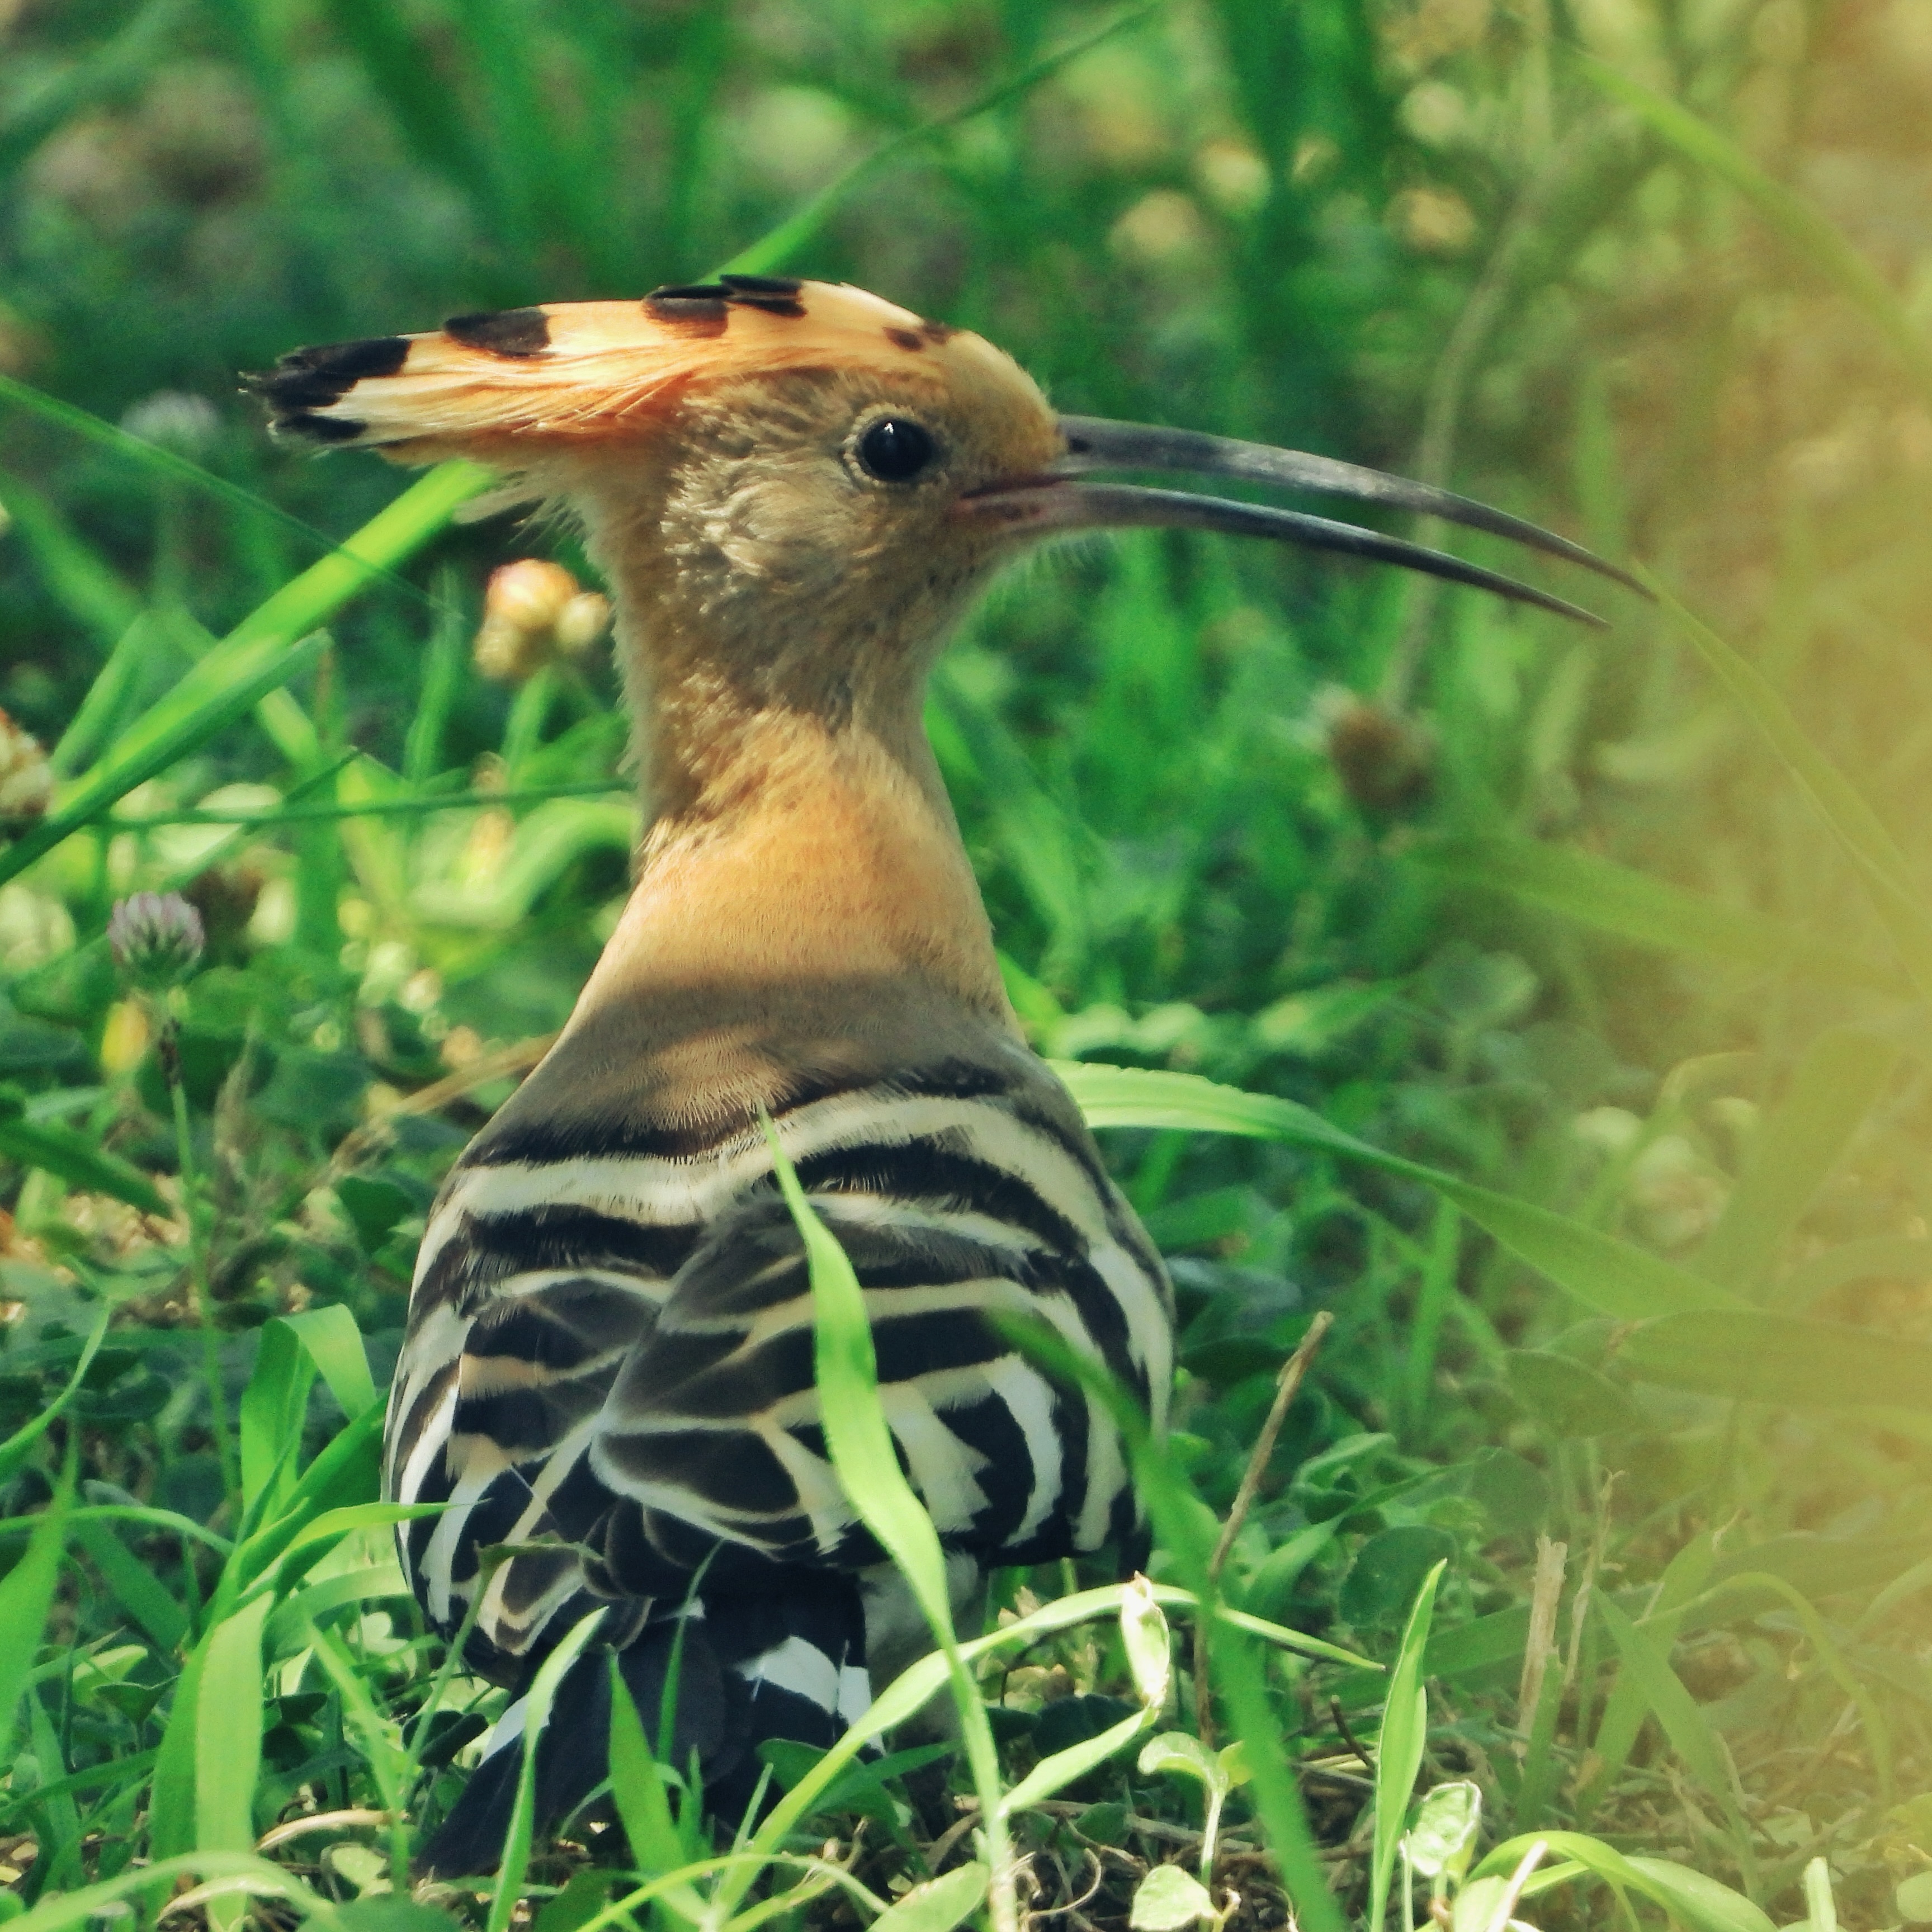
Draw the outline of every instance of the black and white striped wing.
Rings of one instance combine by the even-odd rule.
[[[762,1131],[752,1123],[703,1150],[563,1151],[526,1128],[458,1169],[429,1232],[392,1422],[392,1494],[452,1502],[434,1528],[408,1538],[417,1585],[431,1618],[446,1629],[459,1619],[487,1542],[551,1543],[499,1570],[478,1626],[488,1643],[516,1656],[582,1600],[677,1601],[700,1564],[706,1590],[783,1588],[783,1572],[866,1567],[878,1553],[854,1520],[826,1456],[812,1370],[812,1301],[802,1245],[773,1185]],[[780,1136],[806,1189],[851,1257],[872,1316],[883,1403],[907,1468],[950,1546],[988,1563],[1034,1561],[1100,1548],[1133,1532],[1137,1510],[1117,1432],[1100,1407],[1048,1382],[1014,1352],[986,1318],[993,1311],[1045,1316],[1074,1346],[1099,1357],[1161,1419],[1171,1369],[1171,1316],[1160,1264],[1110,1183],[1064,1094],[1041,1068],[1036,1078],[850,1090],[802,1101],[778,1116]],[[568,1226],[576,1246],[542,1245],[544,1230]]]
[[[1124,1540],[1136,1527],[1135,1504],[1116,1430],[1088,1397],[1059,1389],[1014,1351],[988,1316],[1046,1316],[1075,1346],[1095,1354],[1145,1397],[1147,1365],[1133,1358],[1128,1318],[1087,1254],[1048,1244],[1038,1232],[994,1217],[959,1189],[959,1156],[919,1137],[894,1148],[829,1150],[800,1162],[809,1197],[852,1261],[871,1319],[883,1406],[906,1470],[948,1546],[1000,1562],[1040,1560]],[[806,1256],[788,1210],[773,1192],[760,1190],[700,1246],[614,1383],[590,1450],[592,1468],[625,1510],[628,1561],[612,1551],[612,1570],[635,1588],[666,1588],[656,1564],[687,1567],[716,1543],[755,1550],[778,1563],[862,1567],[880,1554],[855,1521],[828,1457],[813,1372],[813,1310]]]

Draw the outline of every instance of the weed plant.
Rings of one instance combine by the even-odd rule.
[[[1702,1932],[1932,1922],[1932,1196],[1928,1196],[1931,40],[1922,0],[1168,0],[1116,13],[1058,4],[653,0],[26,0],[0,6],[0,1909],[27,1932],[135,1918],[327,1932],[1670,1923]],[[845,278],[985,331],[1066,406],[1314,447],[1420,473],[1643,560],[1656,605],[1620,599],[1613,633],[1580,640],[1465,593],[1186,538],[1136,538],[1010,580],[945,662],[930,727],[1000,936],[1010,990],[1171,1260],[1181,1298],[1176,1426],[1136,1452],[1157,1531],[1150,1581],[1125,1585],[1069,1566],[1001,1578],[984,1631],[955,1630],[928,1587],[934,1656],[882,1688],[872,1727],[955,1700],[960,1744],[776,1751],[772,1810],[734,1844],[618,1699],[610,1813],[535,1840],[526,1809],[499,1875],[412,1896],[411,1846],[456,1789],[501,1700],[421,1628],[375,1496],[381,1391],[400,1336],[414,1243],[442,1173],[542,1048],[610,929],[634,836],[614,679],[594,651],[472,658],[491,568],[539,554],[590,575],[568,532],[454,518],[488,478],[456,465],[399,490],[393,472],[268,447],[232,382],[298,346],[539,299],[637,292],[727,265]],[[792,1189],[812,1243],[832,1442],[860,1510],[914,1582],[932,1583],[932,1530],[898,1477],[836,1245]],[[191,971],[136,984],[107,939],[115,903],[180,892],[206,935]]]

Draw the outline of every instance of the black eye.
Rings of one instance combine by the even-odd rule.
[[[868,475],[881,482],[896,483],[910,481],[929,465],[937,452],[932,435],[918,423],[904,418],[887,417],[872,424],[859,439],[856,452],[860,464]]]

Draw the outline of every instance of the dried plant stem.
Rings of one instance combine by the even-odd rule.
[[[1528,1635],[1519,1690],[1517,1724],[1524,1741],[1517,1748],[1520,1752],[1527,1749],[1528,1736],[1534,1727],[1549,1664],[1556,1654],[1556,1627],[1568,1557],[1568,1544],[1553,1541],[1546,1535],[1539,1535]]]
[[[1324,1337],[1333,1324],[1333,1314],[1325,1310],[1317,1312],[1306,1335],[1280,1370],[1274,1401],[1256,1442],[1208,1566],[1209,1582],[1217,1584],[1227,1556],[1244,1522],[1268,1466],[1286,1417]],[[1194,1619],[1192,1660],[1198,1730],[1202,1744],[1212,1750],[1214,1742],[1209,1672],[1210,1609],[1204,1604]]]
[[[1548,1840],[1540,1838],[1530,1846],[1510,1877],[1488,1925],[1487,1932],[1506,1932],[1528,1881],[1548,1850]]]

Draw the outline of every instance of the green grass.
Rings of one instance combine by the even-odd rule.
[[[301,1916],[346,1932],[862,1921],[1366,1925],[1427,1896],[1464,1932],[1536,1925],[1886,1926],[1932,1917],[1931,228],[1921,172],[1932,81],[1913,0],[1521,10],[1407,0],[1173,0],[1118,10],[932,0],[728,8],[620,0],[66,0],[0,10],[0,702],[54,754],[52,814],[0,850],[0,1912],[76,1927],[119,1900],[153,1922],[178,1884],[222,1927]],[[495,686],[470,663],[488,572],[520,554],[588,574],[568,537],[448,514],[478,479],[273,450],[234,389],[237,372],[303,344],[687,279],[728,262],[843,278],[986,331],[1076,409],[1254,435],[1426,475],[1640,559],[1670,596],[1599,641],[1461,593],[1221,543],[1136,537],[1016,577],[972,620],[935,686],[929,723],[996,925],[1012,992],[1173,1262],[1184,1329],[1174,1432],[1139,1478],[1158,1530],[1151,1598],[1060,1567],[1002,1580],[986,1632],[946,1630],[880,1720],[951,1691],[968,1746],[937,1871],[933,1820],[851,1756],[776,1767],[788,1795],[746,1846],[715,1845],[676,1765],[652,1768],[646,1713],[616,1739],[618,1822],[526,1844],[493,1889],[438,1892],[406,1928],[386,1889],[456,1789],[499,1694],[423,1631],[375,1503],[374,1404],[400,1336],[414,1241],[443,1171],[568,1010],[625,889],[633,815],[614,679],[596,655]],[[104,932],[115,900],[180,889],[200,908],[208,950],[184,986],[124,985]],[[1318,1310],[1335,1317],[1252,1508],[1212,1561],[1282,1366]],[[835,1449],[854,1496],[915,1568],[921,1521],[862,1440]],[[826,1373],[868,1408],[835,1252],[817,1269]],[[1198,1744],[1202,1688],[1160,1630],[1208,1603],[1217,1748]]]

